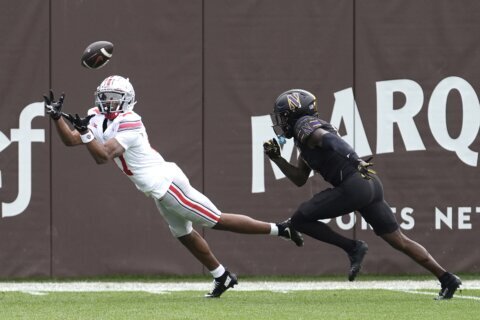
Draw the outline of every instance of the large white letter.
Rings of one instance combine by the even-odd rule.
[[[436,87],[433,92],[429,103],[428,114],[429,124],[433,135],[439,145],[447,150],[456,152],[461,161],[471,166],[477,166],[478,152],[472,151],[469,147],[475,140],[480,127],[480,104],[474,89],[468,82],[461,78],[457,77],[450,77],[441,81]],[[448,96],[451,90],[457,90],[462,98],[463,116],[462,127],[460,135],[456,138],[450,137],[447,127],[447,102]]]
[[[251,117],[252,135],[252,193],[256,193],[265,192],[264,154],[263,143],[275,137],[275,135],[272,129],[272,122],[270,116],[266,115],[267,116],[255,116]],[[292,155],[294,147],[293,139],[288,139],[286,144],[281,148],[281,156],[288,160]],[[274,175],[277,180],[285,177],[278,167],[271,161],[268,161],[271,163]]]
[[[361,118],[355,101],[352,89],[350,88],[334,93],[335,102],[331,119],[331,124],[339,128],[343,119],[346,130],[346,134],[342,138],[353,147],[356,152],[360,157],[372,155],[372,152],[368,142]]]
[[[415,81],[405,79],[395,80],[377,82],[377,154],[394,152],[393,140],[393,123],[397,124],[404,142],[407,151],[426,150],[412,117],[418,114],[422,107],[424,97],[422,89]],[[400,108],[394,109],[394,92],[401,92],[405,97],[405,105]]]
[[[7,147],[8,147],[11,142],[10,141],[1,131],[0,133],[0,152],[1,152]],[[0,173],[0,189],[2,186],[2,179],[1,170]]]
[[[18,129],[11,129],[11,142],[16,141],[19,143],[18,150],[18,159],[19,163],[18,168],[19,172],[18,177],[18,189],[19,189],[17,197],[12,203],[2,203],[2,217],[8,217],[15,216],[23,212],[29,205],[31,197],[32,168],[31,164],[32,160],[31,147],[31,142],[44,142],[45,138],[44,129],[31,129],[31,123],[34,118],[38,116],[44,116],[44,104],[39,102],[28,105],[24,108],[20,114],[19,127]]]

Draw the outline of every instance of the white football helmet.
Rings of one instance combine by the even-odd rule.
[[[95,95],[95,106],[98,107],[100,112],[107,115],[107,118],[114,119],[119,113],[131,111],[136,103],[135,98],[135,92],[133,87],[128,78],[115,75],[106,78],[97,88]]]

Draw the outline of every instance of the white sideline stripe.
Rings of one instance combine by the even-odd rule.
[[[32,295],[38,295],[40,296],[49,294],[46,292],[30,291],[22,291],[22,292]]]
[[[37,293],[48,292],[110,292],[115,291],[124,292],[128,291],[132,292],[139,291],[154,293],[163,293],[177,291],[209,291],[212,285],[210,281],[203,282],[0,282],[0,292],[33,292]],[[264,282],[251,282],[247,281],[243,282],[240,279],[240,283],[233,289],[237,291],[267,291],[282,292],[308,290],[365,290],[372,289],[395,290],[438,290],[440,287],[439,282],[434,280],[416,281],[359,281],[355,282],[341,281],[287,282],[268,281]],[[480,290],[480,280],[463,281],[461,288],[464,290],[473,289]]]
[[[470,296],[465,296],[460,293],[459,294],[458,292],[458,290],[454,296],[455,299],[464,299],[475,300],[479,300],[480,302],[480,297]],[[390,290],[393,291],[406,293],[415,294],[428,295],[432,295],[432,293],[430,292],[415,291],[407,290],[397,290],[393,289],[395,290]]]

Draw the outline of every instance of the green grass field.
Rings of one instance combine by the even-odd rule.
[[[465,289],[452,300],[437,301],[433,299],[438,291],[433,289],[398,291],[380,289],[330,290],[286,290],[282,292],[259,290],[244,291],[239,288],[227,291],[220,299],[203,299],[204,290],[188,291],[145,292],[139,291],[86,291],[82,292],[30,291],[4,291],[0,283],[0,319],[160,319],[206,319],[210,320],[223,319],[309,319],[386,319],[391,320],[438,319],[480,319],[480,289]],[[192,280],[191,285],[198,285],[200,281]],[[139,282],[151,284],[154,280]],[[190,283],[181,278],[182,284]],[[114,282],[121,287],[122,281]],[[290,283],[295,285],[298,281]]]
[[[412,294],[378,290],[301,291],[285,293],[280,293],[260,291],[256,292],[236,292],[232,291],[219,299],[204,299],[199,292],[175,292],[164,294],[153,294],[137,292],[67,293],[53,293],[41,296],[18,293],[2,293],[0,300],[0,319],[179,319],[303,319],[393,319],[397,320],[428,319],[480,319],[480,301],[457,299],[446,301],[436,301],[425,295],[419,296]],[[469,293],[480,297],[480,291]]]

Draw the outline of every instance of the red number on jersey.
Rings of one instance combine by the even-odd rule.
[[[133,174],[128,167],[126,162],[122,154],[120,157],[119,155],[120,162],[121,160],[123,170],[126,175],[130,176],[134,175]]]

